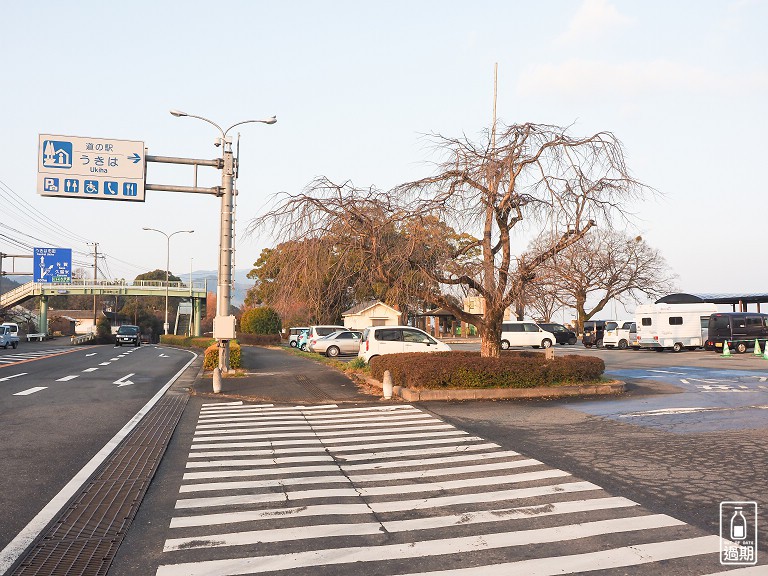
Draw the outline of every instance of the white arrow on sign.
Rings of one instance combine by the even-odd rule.
[[[114,384],[118,384],[118,387],[127,386],[127,385],[131,385],[134,383],[128,379],[136,373],[131,373],[113,382]]]

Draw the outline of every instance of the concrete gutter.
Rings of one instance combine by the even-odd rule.
[[[618,394],[626,391],[626,383],[619,380],[591,385],[578,385],[524,388],[460,389],[422,389],[393,386],[393,395],[410,402],[423,401],[468,400],[480,400],[553,398]],[[369,385],[383,388],[382,382],[369,377],[365,379]]]

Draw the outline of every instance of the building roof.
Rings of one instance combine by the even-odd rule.
[[[399,315],[401,313],[394,308],[384,303],[379,300],[372,300],[370,301],[366,301],[359,304],[342,313],[342,317],[354,315],[358,315],[365,311],[378,305],[384,306],[388,308],[394,312]]]
[[[667,303],[671,304],[678,303],[688,303],[705,302],[719,304],[762,303],[768,303],[768,293],[703,293],[691,294],[679,293],[665,296],[657,300],[656,303]]]

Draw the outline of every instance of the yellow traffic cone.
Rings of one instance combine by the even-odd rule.
[[[722,357],[732,357],[727,341],[724,341],[723,348]]]
[[[764,348],[763,359],[768,360],[768,342],[766,342],[766,344]]]
[[[756,356],[762,356],[762,351],[758,339],[755,339],[755,345],[753,354]]]

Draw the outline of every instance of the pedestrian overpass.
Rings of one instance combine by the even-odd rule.
[[[31,282],[22,285],[0,296],[0,313],[34,297],[40,297],[40,306],[39,325],[47,328],[48,297],[53,296],[80,295],[109,296],[165,296],[191,299],[193,307],[192,319],[195,337],[202,335],[200,330],[203,304],[207,295],[207,281],[179,282],[171,282],[148,280],[141,280],[130,283],[123,280],[103,280],[74,280],[70,283],[58,284]]]

